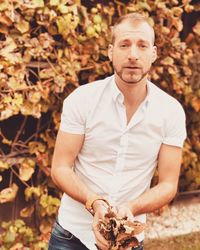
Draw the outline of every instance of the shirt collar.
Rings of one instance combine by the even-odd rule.
[[[112,93],[113,100],[116,102],[117,100],[121,103],[123,103],[124,97],[123,95],[117,86],[114,78],[114,75],[113,75],[111,83]],[[152,84],[148,79],[147,84],[147,95],[144,101],[143,102],[145,106],[148,105],[149,102],[152,94],[152,90],[151,86]]]

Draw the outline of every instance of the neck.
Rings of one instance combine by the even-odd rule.
[[[123,81],[118,77],[115,74],[115,78],[116,84],[117,86],[124,96],[124,104],[131,105],[139,105],[145,98],[147,94],[147,78],[142,79],[140,82],[136,83],[127,83]]]

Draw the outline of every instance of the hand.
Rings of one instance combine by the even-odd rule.
[[[100,220],[104,220],[104,217],[105,215],[108,211],[108,207],[106,203],[104,201],[100,200],[96,200],[93,204],[94,215],[93,226],[92,224],[93,231],[95,235],[96,243],[98,247],[99,250],[108,250],[110,245],[108,241],[103,237],[99,231],[98,225]]]
[[[117,217],[122,218],[128,217],[127,218],[128,220],[133,221],[134,221],[134,217],[131,210],[131,205],[128,203],[124,203],[119,205],[116,207],[117,214]]]

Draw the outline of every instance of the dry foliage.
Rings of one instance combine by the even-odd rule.
[[[132,247],[139,247],[140,245],[139,241],[137,239],[137,235],[144,231],[146,225],[142,223],[137,221],[133,221],[133,222],[128,220],[127,217],[123,218],[118,218],[112,209],[110,209],[107,214],[106,213],[104,220],[99,221],[99,231],[110,244],[110,246],[108,250],[115,250],[126,249]]]
[[[188,138],[184,148],[183,165],[180,183],[180,190],[198,189],[200,185],[200,82],[200,34],[199,30],[200,22],[196,17],[193,26],[183,33],[184,27],[187,23],[184,18],[200,12],[200,6],[198,2],[192,5],[191,0],[176,0],[164,1],[160,0],[126,1],[111,0],[102,4],[93,1],[67,0],[1,0],[0,5],[0,122],[1,126],[0,135],[0,182],[3,187],[0,194],[0,203],[12,202],[17,197],[18,189],[23,189],[26,205],[18,215],[22,218],[35,215],[39,231],[37,237],[28,238],[24,245],[18,240],[21,236],[25,226],[19,223],[17,228],[21,226],[23,230],[16,229],[13,234],[14,221],[4,225],[5,231],[0,237],[0,243],[9,249],[19,243],[26,247],[37,245],[37,249],[42,249],[58,208],[60,195],[49,178],[51,161],[55,139],[59,124],[61,108],[63,99],[79,85],[103,77],[112,73],[112,68],[107,57],[107,49],[110,39],[109,25],[112,25],[117,16],[138,10],[148,16],[157,33],[156,41],[159,57],[152,70],[151,75],[152,81],[169,93],[179,99],[186,111],[187,115]]]

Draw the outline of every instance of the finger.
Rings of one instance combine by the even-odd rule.
[[[101,234],[98,230],[94,229],[93,229],[95,236],[97,245],[102,248],[105,249],[105,248],[108,249],[109,247],[109,243]]]
[[[98,247],[102,250],[105,250],[103,249],[108,250],[109,248],[109,244],[104,244],[101,242],[96,238],[96,243]]]
[[[95,235],[97,245],[102,249],[108,249],[109,247],[109,243],[102,235],[99,231],[98,223],[95,221],[97,221],[95,217],[94,221],[93,226],[92,228]]]

